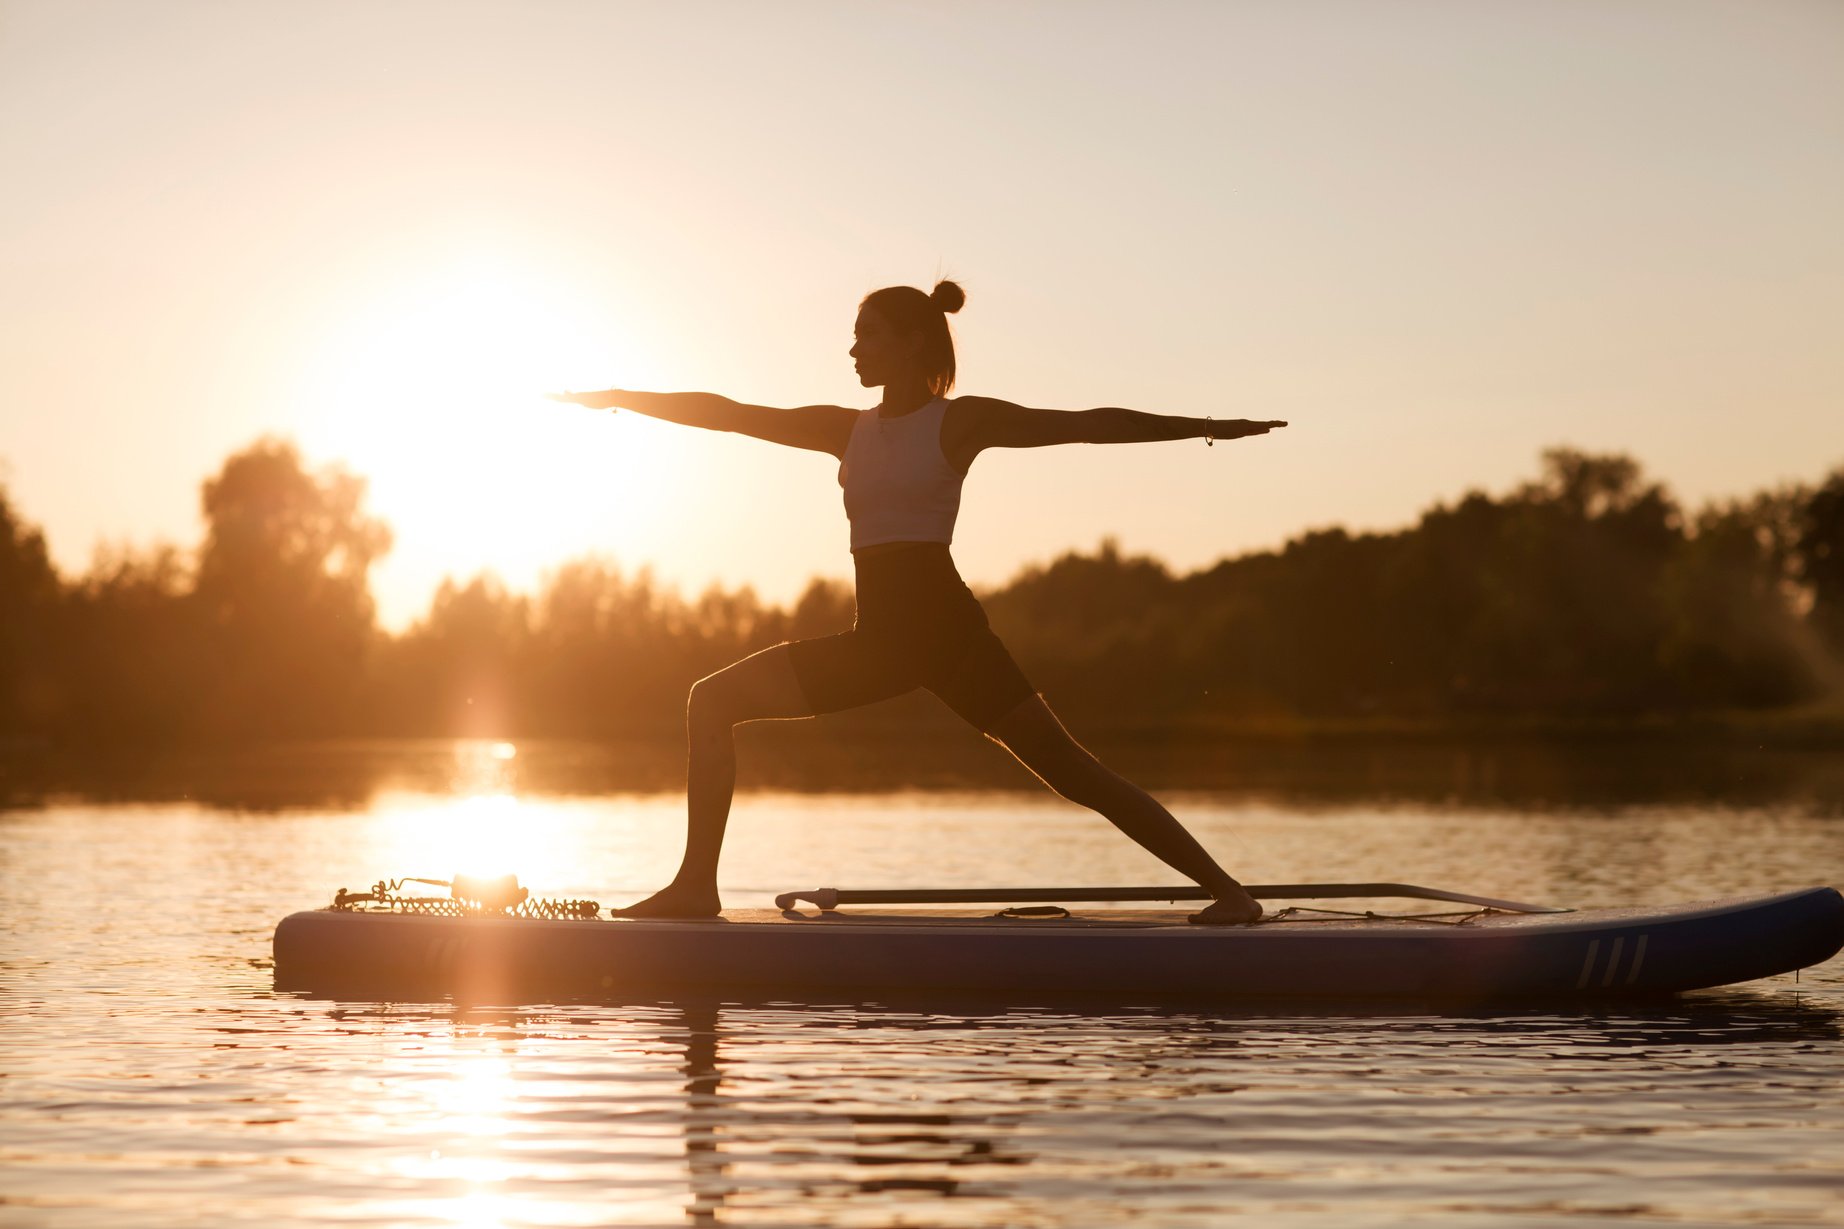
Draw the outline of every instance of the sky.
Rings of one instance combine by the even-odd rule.
[[[958,390],[1063,410],[1113,404],[1172,414],[1288,419],[1288,429],[1260,439],[987,452],[967,482],[954,554],[976,588],[1107,536],[1187,570],[1319,527],[1393,528],[1474,488],[1500,492],[1534,476],[1545,446],[1627,451],[1689,504],[1823,476],[1844,458],[1844,4],[1769,0],[1556,3],[1431,0],[1248,3],[850,4],[0,0],[0,484],[73,575],[102,547],[200,542],[199,483],[261,436],[292,438],[313,466],[339,464],[370,479],[368,507],[396,532],[373,583],[388,626],[413,621],[441,578],[490,569],[525,590],[560,562],[594,552],[694,594],[711,583],[790,600],[810,577],[851,575],[835,461],[824,455],[541,400],[547,388],[702,389],[763,405],[873,405],[846,357],[857,301],[879,285],[961,281]]]

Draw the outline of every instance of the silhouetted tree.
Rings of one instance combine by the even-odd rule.
[[[366,482],[335,467],[310,475],[292,444],[268,438],[229,458],[218,475],[203,485],[202,502],[208,531],[199,559],[194,597],[210,637],[209,654],[198,663],[206,727],[222,734],[291,734],[336,730],[351,722],[375,625],[367,571],[391,544],[388,527],[361,511]]]
[[[548,575],[534,606],[530,709],[536,728],[549,732],[577,731],[609,734],[661,723],[657,712],[648,712],[649,701],[663,695],[663,679],[672,673],[659,651],[665,599],[644,569],[630,581],[611,560],[585,559],[565,564]]]
[[[1679,704],[1691,707],[1730,705],[1768,706],[1800,700],[1814,693],[1817,683],[1803,641],[1793,567],[1799,515],[1808,493],[1800,488],[1788,488],[1744,500],[1709,505],[1696,516],[1692,532],[1676,553],[1667,576],[1667,607],[1671,622],[1659,651]]]
[[[1822,636],[1838,651],[1844,652],[1844,469],[1840,469],[1809,496],[1800,519],[1796,550],[1798,576],[1809,588],[1812,604],[1812,620]]]
[[[42,533],[18,518],[4,489],[0,487],[0,736],[40,731],[68,704],[67,688],[58,672],[53,631],[61,599],[60,581],[50,561]]]
[[[496,576],[483,574],[462,585],[446,580],[438,587],[428,614],[400,637],[387,658],[386,692],[399,707],[399,718],[416,731],[452,736],[493,737],[524,732],[519,690],[530,648],[530,600],[510,592]]]
[[[1078,707],[1103,705],[1138,679],[1152,703],[1170,698],[1168,681],[1148,669],[1148,657],[1166,656],[1174,583],[1164,564],[1145,556],[1123,556],[1115,539],[1105,537],[1093,557],[1070,551],[1044,566],[1027,568],[1002,589],[985,598],[990,619],[1040,689],[1057,700]]]
[[[71,586],[66,597],[62,639],[66,647],[70,705],[65,728],[91,741],[169,739],[194,733],[203,714],[196,705],[200,667],[210,652],[210,639],[191,594],[193,578],[179,550],[161,545],[143,554],[127,549],[99,550],[88,573]]]

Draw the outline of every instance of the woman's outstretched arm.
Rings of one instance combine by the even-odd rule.
[[[740,403],[720,395],[698,392],[657,393],[608,388],[597,392],[550,394],[552,400],[599,409],[620,408],[683,425],[744,434],[782,445],[842,455],[851,432],[856,412],[841,406],[817,405],[783,409]]]
[[[1285,421],[1204,418],[1157,414],[1112,407],[1075,411],[1035,409],[992,398],[964,397],[955,402],[974,410],[969,440],[975,451],[988,447],[1033,447],[1071,443],[1125,443],[1201,438],[1226,440],[1261,434],[1288,425]]]

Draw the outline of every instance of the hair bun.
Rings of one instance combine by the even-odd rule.
[[[951,314],[959,311],[965,302],[965,294],[962,288],[953,281],[944,280],[937,283],[932,292],[928,297],[942,312]]]

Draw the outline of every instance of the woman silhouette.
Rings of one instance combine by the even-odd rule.
[[[1103,765],[1068,733],[992,631],[948,553],[964,476],[985,448],[1240,437],[1265,433],[1286,423],[1188,418],[1109,408],[1072,412],[1027,408],[989,397],[946,397],[955,380],[955,356],[946,317],[965,303],[960,286],[943,280],[931,294],[908,286],[876,290],[859,305],[851,354],[862,386],[884,390],[877,408],[859,411],[827,404],[776,410],[705,393],[650,393],[619,389],[554,395],[554,399],[594,408],[622,408],[680,424],[735,433],[838,456],[855,569],[857,613],[852,631],[768,647],[695,683],[688,699],[688,834],[682,864],[668,887],[616,915],[637,918],[706,918],[720,913],[716,873],[735,781],[734,726],[754,720],[806,718],[872,703],[922,686],[1011,753],[1057,794],[1101,813],[1137,843],[1217,898],[1191,921],[1229,924],[1256,921],[1262,909],[1157,800]]]

